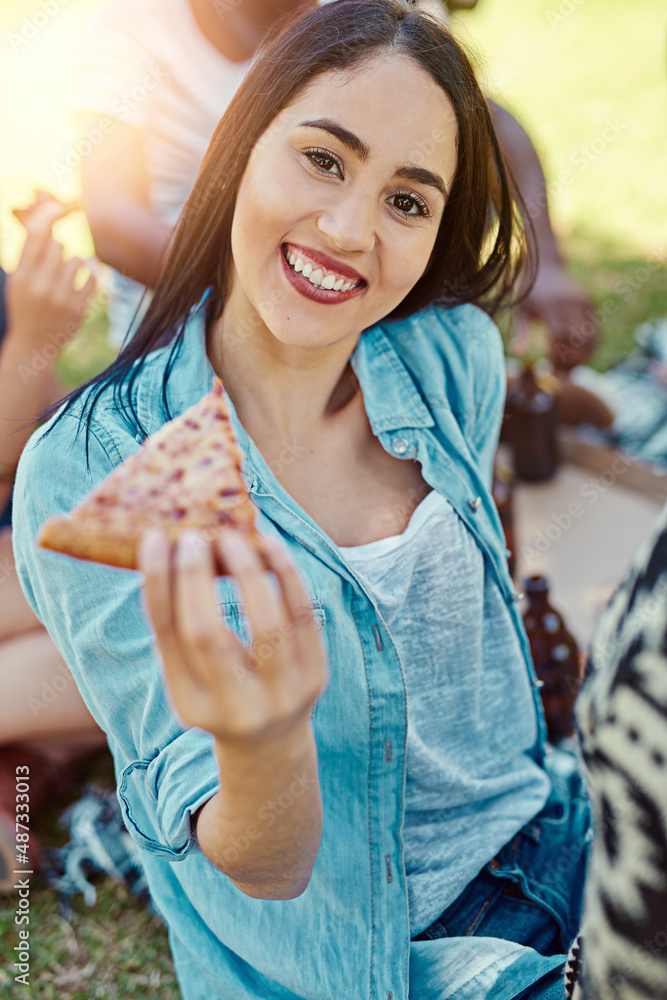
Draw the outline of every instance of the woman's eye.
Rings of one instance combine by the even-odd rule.
[[[321,170],[325,172],[337,175],[342,175],[342,165],[338,159],[331,154],[324,150],[312,149],[306,151],[306,154],[313,163]]]
[[[430,213],[424,201],[412,194],[398,192],[392,197],[391,202],[398,211],[407,216],[417,216],[428,217]]]

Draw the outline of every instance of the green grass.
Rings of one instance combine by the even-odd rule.
[[[621,0],[515,0],[510,4],[497,0],[479,0],[476,10],[459,14],[454,29],[473,55],[489,95],[511,110],[531,134],[544,166],[550,197],[550,213],[570,270],[590,294],[598,310],[601,343],[590,363],[601,371],[611,366],[632,349],[634,328],[645,320],[667,314],[667,186],[664,182],[664,138],[661,126],[667,115],[667,13],[662,0],[646,0],[635,8]],[[602,138],[609,120],[619,126],[607,132],[607,143]],[[646,277],[647,260],[652,268]]]
[[[8,1000],[25,1000],[26,996],[43,1000],[115,1000],[119,997],[134,997],[155,1000],[178,1000],[180,995],[169,953],[166,930],[159,919],[150,915],[124,888],[107,879],[96,886],[98,894],[96,904],[88,909],[80,899],[74,904],[72,919],[66,920],[59,912],[57,901],[51,890],[34,888],[31,893],[31,907],[35,922],[30,939],[32,958],[29,992],[22,983],[15,983],[11,960],[0,965],[0,995]],[[0,914],[0,946],[3,955],[10,955],[17,940],[12,913]]]
[[[119,997],[135,997],[150,1000],[179,1000],[180,995],[170,955],[166,929],[159,918],[151,914],[125,888],[108,877],[99,875],[92,878],[97,891],[96,903],[88,908],[80,893],[74,897],[71,916],[66,920],[54,892],[44,886],[37,877],[32,879],[30,899],[30,935],[31,971],[29,992],[23,984],[14,982],[13,958],[9,958],[18,939],[14,918],[17,897],[12,893],[0,895],[0,995],[8,1000],[25,1000],[26,996],[40,1000],[115,1000]],[[34,828],[42,844],[60,848],[68,836],[57,820],[68,804],[79,798],[87,780],[113,788],[113,764],[108,751],[92,763],[63,799],[40,817]]]

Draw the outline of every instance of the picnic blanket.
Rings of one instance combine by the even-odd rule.
[[[586,366],[579,366],[573,370],[571,377],[574,382],[599,396],[615,412],[615,420],[608,430],[595,432],[602,440],[641,460],[667,469],[667,316],[640,324],[633,333],[636,346],[620,364],[606,372],[600,373]]]
[[[60,825],[68,828],[70,839],[63,848],[44,848],[42,875],[47,884],[58,892],[61,910],[67,920],[72,916],[71,902],[76,893],[82,893],[85,904],[91,907],[96,902],[97,892],[91,879],[101,872],[120,882],[152,912],[159,916],[151,901],[141,858],[141,852],[125,828],[115,790],[90,783],[85,786],[81,798],[66,809],[58,821]]]

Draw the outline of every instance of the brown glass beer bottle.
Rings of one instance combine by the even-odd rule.
[[[556,400],[554,395],[537,383],[532,362],[526,361],[520,375],[508,390],[505,409],[504,436],[511,448],[515,474],[521,479],[527,481],[540,481],[549,479],[555,472],[558,460],[556,435],[557,415]]]
[[[523,618],[537,675],[543,683],[541,692],[549,739],[552,744],[573,733],[574,726],[573,706],[581,683],[578,646],[575,640],[566,628],[562,616],[549,604],[547,580],[542,576],[536,575],[524,579],[524,589],[529,604],[523,614]]]

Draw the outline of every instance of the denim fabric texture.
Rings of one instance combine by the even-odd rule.
[[[280,540],[300,570],[330,663],[330,682],[312,711],[324,815],[322,841],[309,885],[296,900],[263,901],[246,896],[202,854],[192,834],[191,816],[219,787],[211,734],[182,726],[171,709],[142,605],[139,574],[67,558],[35,547],[35,536],[46,518],[68,511],[117,465],[137,450],[142,438],[106,392],[92,422],[88,465],[77,413],[64,417],[47,440],[41,427],[26,446],[19,468],[13,511],[16,565],[28,600],[55,640],[92,714],[108,735],[125,823],[143,853],[151,896],[166,922],[184,1000],[409,1000],[513,1000],[561,966],[565,956],[543,955],[530,946],[494,937],[470,936],[411,941],[402,839],[405,787],[407,704],[403,664],[373,597],[324,532],[283,488],[229,407],[242,454],[245,480],[258,509],[258,530]],[[373,432],[390,454],[420,461],[425,481],[447,498],[476,540],[510,612],[530,686],[538,733],[529,755],[551,774],[559,754],[545,754],[545,728],[537,682],[507,563],[501,527],[489,488],[503,405],[505,381],[502,344],[496,327],[479,309],[465,306],[449,310],[431,308],[400,322],[378,325],[362,333],[352,358]],[[574,810],[549,799],[553,812],[522,845],[521,855],[499,852],[499,873],[520,881],[529,899],[540,894],[566,937],[579,915],[569,911],[561,874],[548,868],[553,849],[580,851],[579,830],[557,818]],[[206,355],[203,313],[194,310],[168,384],[172,415],[182,412],[210,390],[213,371]],[[160,400],[169,346],[152,353],[136,382],[136,406],[149,434],[165,422]],[[248,640],[244,609],[232,580],[217,580],[219,607],[231,629]],[[279,804],[272,801],[259,810],[254,835],[260,836],[303,789],[303,776],[295,773]],[[570,778],[554,784],[555,794],[570,794]]]

